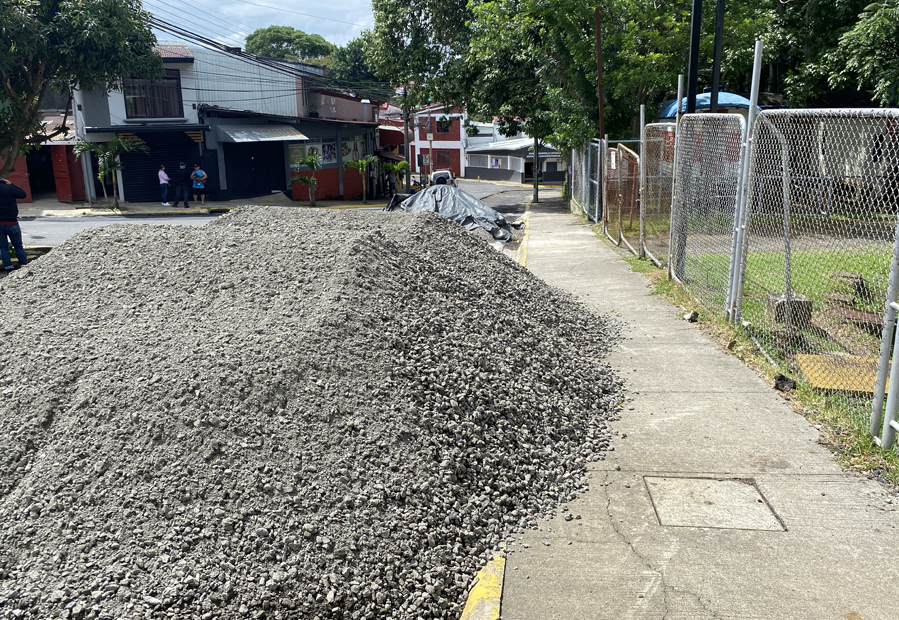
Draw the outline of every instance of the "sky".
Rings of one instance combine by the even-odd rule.
[[[359,35],[363,29],[373,27],[373,18],[369,0],[328,0],[324,2],[286,2],[282,0],[143,0],[144,8],[163,20],[229,45],[243,45],[246,35],[257,29],[273,25],[291,26],[305,32],[319,34],[329,41],[340,46]],[[158,40],[175,40],[177,36],[161,31],[155,31]]]

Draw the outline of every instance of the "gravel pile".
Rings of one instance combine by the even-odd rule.
[[[0,396],[0,618],[456,618],[475,572],[510,532],[531,526],[585,489],[585,462],[600,458],[610,439],[607,424],[618,408],[620,383],[601,362],[615,329],[479,240],[439,216],[246,208],[202,228],[120,225],[81,233],[43,258],[0,282],[2,329]]]

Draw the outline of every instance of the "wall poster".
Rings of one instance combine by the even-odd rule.
[[[341,146],[342,150],[342,159],[345,161],[355,161],[365,156],[365,141],[363,135],[357,135],[346,141],[343,141]]]

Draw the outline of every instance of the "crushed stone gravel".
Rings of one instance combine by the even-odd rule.
[[[120,225],[80,233],[39,260],[0,282],[3,377],[0,381],[0,618],[197,618],[457,618],[476,571],[510,533],[532,526],[586,489],[585,463],[603,457],[621,398],[621,383],[601,360],[615,339],[616,327],[447,220],[433,214],[325,212],[270,207],[242,208],[203,227]]]

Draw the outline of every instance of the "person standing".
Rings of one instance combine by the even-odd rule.
[[[175,171],[173,180],[175,188],[175,195],[174,208],[178,208],[178,204],[183,195],[184,204],[184,208],[189,208],[189,194],[191,183],[191,175],[190,171],[186,169],[186,162],[180,162],[179,169]]]
[[[24,199],[27,195],[25,191],[11,183],[8,179],[0,178],[0,257],[6,274],[12,272],[14,268],[9,251],[9,246],[11,242],[20,266],[24,266],[28,263],[22,240],[22,234],[17,220],[18,216],[18,207],[16,199]]]
[[[194,164],[194,170],[191,175],[192,183],[193,181],[193,198],[195,202],[198,200],[198,194],[200,197],[201,205],[205,205],[205,185],[208,178],[205,172],[201,169],[200,164]]]
[[[158,176],[160,184],[162,200],[162,206],[171,206],[167,201],[167,195],[169,186],[170,178],[165,171],[165,165],[160,165]]]
[[[388,169],[387,176],[388,192],[390,196],[394,196],[396,189],[396,177],[393,170]]]

